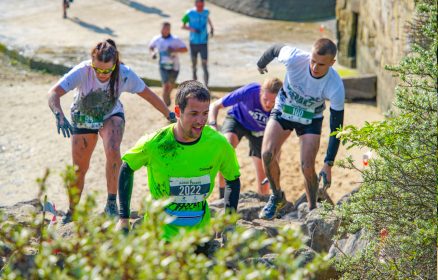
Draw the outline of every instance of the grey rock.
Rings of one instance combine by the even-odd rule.
[[[275,266],[275,260],[278,256],[278,254],[266,254],[261,257],[255,258],[249,258],[243,261],[243,263],[247,265],[251,264],[255,265],[260,264],[262,264],[269,268],[274,268]]]
[[[331,259],[332,258],[338,258],[345,255],[350,256],[354,256],[367,247],[368,243],[365,237],[364,228],[353,234],[349,234],[346,238],[338,240],[331,246],[328,253],[327,258]]]
[[[299,267],[303,267],[314,259],[316,253],[312,248],[308,247],[304,247],[304,248],[298,250],[294,252],[294,257],[298,259],[299,260],[298,265]]]
[[[304,223],[302,227],[303,232],[311,238],[311,242],[310,247],[318,252],[328,251],[333,243],[333,238],[336,233],[340,223],[340,222],[335,216],[323,218],[318,209],[314,209],[308,214]]]

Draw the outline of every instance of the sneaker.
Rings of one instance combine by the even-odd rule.
[[[281,210],[285,208],[287,202],[285,198],[284,192],[281,192],[281,197],[277,196],[274,194],[271,195],[268,202],[267,203],[260,213],[259,216],[260,219],[271,220],[275,218],[279,218],[281,215]]]
[[[110,217],[118,217],[119,213],[117,203],[114,199],[114,201],[107,201],[107,203],[104,210],[105,214],[109,216]]]
[[[72,217],[73,215],[71,211],[69,209],[69,212],[68,210],[64,216],[62,216],[61,223],[63,225],[67,224],[71,222],[72,222],[73,218]]]

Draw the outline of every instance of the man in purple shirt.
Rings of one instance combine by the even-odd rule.
[[[220,109],[231,106],[233,106],[228,112],[222,128],[222,132],[233,147],[236,148],[242,137],[246,137],[249,141],[250,150],[249,154],[253,159],[256,171],[258,186],[258,193],[262,195],[269,195],[269,187],[267,183],[263,184],[265,176],[261,159],[261,148],[263,140],[263,134],[271,111],[274,106],[276,97],[278,92],[282,86],[282,82],[277,78],[269,78],[264,81],[263,85],[256,83],[251,83],[235,90],[227,95],[211,104],[209,115],[209,125],[217,129],[217,116]],[[219,174],[220,197],[223,198],[225,183],[223,177]]]

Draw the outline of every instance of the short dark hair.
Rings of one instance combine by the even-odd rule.
[[[313,50],[319,55],[331,55],[334,57],[335,57],[337,52],[337,48],[334,42],[327,38],[319,38],[313,45]]]
[[[162,23],[162,27],[167,26],[171,27],[169,26],[171,26],[170,22],[166,21]]]
[[[179,106],[182,113],[186,107],[189,98],[194,98],[202,102],[209,102],[211,98],[209,90],[201,83],[195,80],[190,80],[182,82],[178,87],[176,95],[175,104]]]

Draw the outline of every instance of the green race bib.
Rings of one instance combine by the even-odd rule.
[[[300,107],[289,105],[284,104],[282,107],[283,111],[282,118],[286,119],[287,120],[301,123],[306,125],[311,123],[313,119],[314,114],[314,110],[306,110]]]

